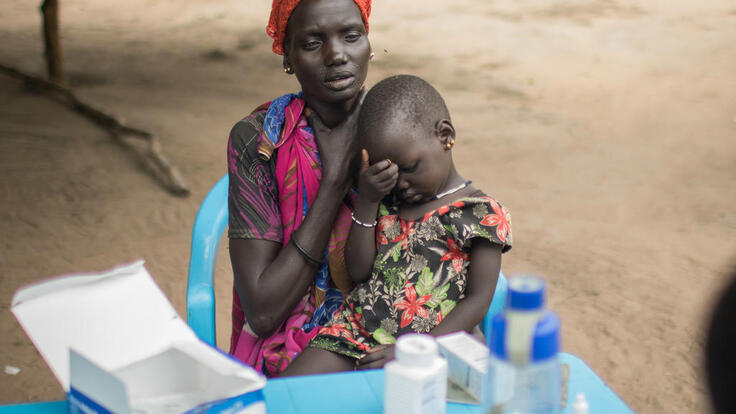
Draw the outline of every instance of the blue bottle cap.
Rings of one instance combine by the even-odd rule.
[[[511,277],[508,282],[507,307],[511,309],[528,311],[535,310],[540,310],[544,307],[545,301],[545,284],[544,279],[534,276],[523,275]]]
[[[533,343],[531,349],[530,362],[535,362],[545,360],[554,356],[560,351],[560,318],[553,312],[549,311],[545,311],[536,326],[533,338]],[[507,319],[502,313],[494,317],[492,321],[492,329],[490,337],[489,347],[494,356],[502,360],[509,361],[509,356],[506,347]]]

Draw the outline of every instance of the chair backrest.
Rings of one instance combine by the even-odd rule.
[[[491,323],[494,316],[500,313],[503,309],[506,303],[507,291],[508,290],[506,278],[502,271],[499,271],[499,275],[491,304],[488,311],[480,325],[480,327],[486,337],[487,343],[490,338]]]
[[[200,339],[216,347],[215,306],[215,299],[213,285],[213,277],[217,254],[222,236],[228,224],[228,197],[229,179],[227,173],[219,180],[209,192],[202,203],[195,220],[193,228],[188,278],[187,299],[187,322]]]
[[[213,282],[214,270],[220,241],[228,223],[228,197],[229,179],[227,173],[214,186],[209,192],[202,203],[195,220],[193,228],[188,278],[187,299],[187,319],[188,323],[198,337],[212,346],[216,346],[215,301]],[[481,323],[481,329],[487,337],[490,330],[492,318],[502,310],[505,304],[507,291],[507,282],[502,272],[500,272],[492,302],[486,315]]]

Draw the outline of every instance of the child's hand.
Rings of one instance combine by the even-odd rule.
[[[366,201],[373,202],[378,202],[394,188],[398,179],[398,166],[387,159],[375,163],[370,166],[369,155],[366,149],[362,149],[362,160],[358,185],[358,197]]]
[[[388,362],[394,359],[394,349],[395,345],[378,345],[372,349],[364,356],[360,359],[356,361],[356,370],[376,369],[381,368]]]

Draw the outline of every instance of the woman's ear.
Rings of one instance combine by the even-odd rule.
[[[288,54],[287,56],[286,51],[283,56],[283,69],[286,74],[293,74],[294,70],[289,61]]]
[[[447,150],[451,149],[455,142],[455,130],[450,120],[446,119],[442,119],[436,123],[435,128],[435,133],[441,144]]]

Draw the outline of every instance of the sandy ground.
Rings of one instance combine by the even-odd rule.
[[[425,76],[446,97],[458,131],[455,159],[462,173],[510,207],[514,220],[515,246],[502,265],[507,274],[529,271],[545,275],[550,281],[550,306],[562,315],[565,350],[579,355],[638,413],[691,413],[708,411],[702,372],[703,327],[712,301],[736,259],[736,6],[729,0],[702,2],[676,1],[574,0],[564,1],[380,0],[374,4],[371,38],[377,58],[372,64],[368,85],[395,72]],[[15,377],[0,372],[0,403],[61,399],[60,387],[8,310],[13,292],[26,283],[64,273],[101,270],[141,257],[180,313],[184,314],[190,231],[197,208],[210,186],[225,172],[225,141],[231,125],[262,101],[297,88],[294,79],[284,75],[263,31],[270,1],[131,0],[126,2],[63,0],[62,36],[69,82],[83,96],[159,136],[167,154],[183,172],[193,192],[186,200],[170,196],[141,169],[137,159],[84,119],[46,97],[26,91],[18,81],[0,74],[0,363],[22,369]],[[42,74],[38,2],[5,0],[0,7],[0,62]],[[231,271],[224,246],[217,266],[218,342],[225,345],[229,334]]]

